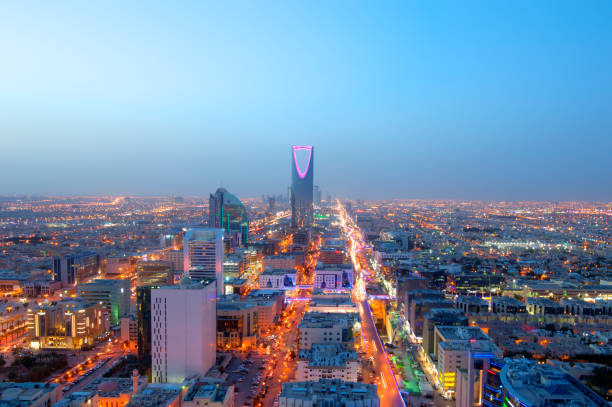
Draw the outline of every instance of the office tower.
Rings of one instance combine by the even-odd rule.
[[[216,279],[217,290],[217,295],[220,296],[224,293],[223,284],[224,280],[223,269],[224,254],[223,239],[223,229],[189,229],[186,233],[184,239],[184,273],[193,280]]]
[[[151,377],[151,292],[152,288],[159,288],[159,286],[143,286],[136,288],[137,306],[137,326],[138,332],[137,336],[138,356],[138,362],[142,370],[147,376]]]
[[[318,205],[319,204],[321,203],[321,193],[320,189],[318,185],[315,185],[313,188],[313,193],[314,203]]]
[[[292,163],[291,167],[292,175],[291,195],[292,223],[292,227],[307,227],[311,225],[313,217],[313,190],[314,152],[312,146],[292,146]],[[300,163],[300,156],[305,159],[305,163]]]
[[[248,242],[249,227],[249,223],[247,211],[241,201],[235,196],[223,188],[219,188],[215,193],[210,195],[209,202],[209,217],[208,226],[211,228],[219,228],[224,229],[232,234],[236,233],[240,239],[240,244],[244,245]]]
[[[63,285],[71,285],[83,283],[95,276],[101,273],[101,258],[97,253],[91,252],[83,252],[81,253],[68,254],[61,256],[55,256],[53,259],[53,265],[52,276],[54,281],[61,281]]]
[[[181,383],[188,377],[197,375],[202,377],[214,365],[216,357],[216,301],[215,286],[212,281],[205,281],[197,282],[185,276],[179,284],[151,289],[152,383]]]
[[[129,312],[131,291],[130,290],[130,281],[125,279],[99,279],[87,284],[79,284],[76,291],[78,296],[83,298],[92,303],[100,303],[108,314],[110,323],[113,326],[119,324],[119,318],[123,316]]]
[[[137,266],[136,272],[137,272],[137,286],[158,285],[172,285],[174,281],[174,277],[171,263],[164,261],[142,261]]]

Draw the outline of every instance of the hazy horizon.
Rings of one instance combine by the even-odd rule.
[[[415,199],[509,201],[612,201],[612,128],[610,67],[612,63],[612,2],[524,1],[491,3],[486,1],[361,4],[344,2],[272,3],[127,3],[111,2],[100,4],[73,2],[55,4],[43,2],[6,4],[0,17],[0,45],[4,51],[0,72],[0,195],[160,195],[207,196],[221,185],[241,198],[285,193],[290,182],[291,144],[314,145],[314,184],[333,196],[372,200]]]

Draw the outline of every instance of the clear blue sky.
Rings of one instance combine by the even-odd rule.
[[[315,184],[337,196],[368,198],[447,198],[517,200],[612,200],[612,1],[423,1],[373,2],[329,1],[95,2],[4,2],[0,17],[0,193],[93,193],[205,195],[221,184],[241,197],[285,191],[290,179],[290,144],[315,145]]]

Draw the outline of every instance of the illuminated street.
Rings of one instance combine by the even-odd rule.
[[[399,390],[395,376],[391,368],[388,357],[376,328],[370,307],[366,299],[365,284],[363,272],[356,256],[357,247],[364,243],[359,239],[360,234],[357,228],[353,227],[349,218],[343,208],[340,208],[342,223],[345,233],[348,239],[351,260],[355,271],[355,282],[354,295],[355,299],[358,304],[362,323],[362,331],[365,350],[368,357],[373,357],[374,363],[374,369],[379,378],[377,381],[378,387],[378,392],[381,402],[381,406],[389,407],[393,406],[395,407],[406,406]]]

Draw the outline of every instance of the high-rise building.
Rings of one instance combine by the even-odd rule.
[[[238,236],[242,245],[246,244],[248,240],[249,230],[249,221],[246,209],[240,200],[235,196],[223,188],[218,188],[214,195],[211,194],[209,200],[209,219],[208,224],[210,228],[220,228]]]
[[[184,239],[184,273],[193,280],[216,279],[217,295],[222,296],[224,291],[223,286],[224,279],[223,270],[224,253],[223,240],[223,229],[203,229],[189,229],[186,233]]]
[[[319,204],[321,203],[321,193],[320,189],[318,185],[314,185],[313,192],[314,203],[318,205]]]
[[[202,377],[214,365],[216,358],[216,301],[215,286],[212,281],[205,281],[197,282],[185,276],[179,284],[151,289],[152,383],[181,383],[188,377],[197,375]]]
[[[130,281],[126,279],[99,279],[87,284],[78,284],[77,291],[78,296],[83,298],[92,303],[100,303],[108,314],[109,318],[110,324],[114,326],[119,324],[119,318],[125,315],[129,312],[131,291],[130,290]]]
[[[54,281],[61,281],[63,285],[72,285],[86,282],[93,277],[101,273],[101,268],[102,264],[100,255],[94,252],[83,252],[79,253],[68,254],[61,256],[55,256],[53,260],[53,265],[52,276]]]
[[[311,225],[313,218],[313,191],[314,151],[313,146],[292,146],[292,166],[291,164],[292,178],[291,193],[292,227],[307,227]],[[305,163],[300,163],[300,156],[305,156]]]
[[[137,336],[138,356],[138,362],[141,368],[147,376],[151,377],[151,307],[151,290],[154,288],[159,288],[159,286],[142,286],[136,288],[137,306],[137,326],[138,332]]]

